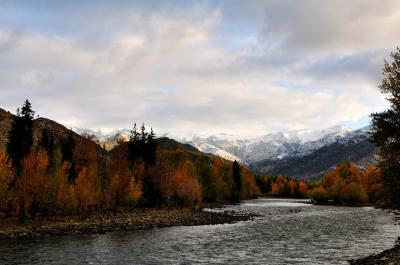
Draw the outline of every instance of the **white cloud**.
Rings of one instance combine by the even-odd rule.
[[[188,131],[205,133],[223,131],[246,135],[289,129],[325,127],[348,121],[357,121],[372,112],[384,108],[385,102],[377,90],[383,60],[395,46],[400,34],[400,13],[396,11],[397,2],[357,1],[349,3],[342,1],[323,2],[317,1],[288,2],[284,1],[248,1],[226,6],[187,5],[179,8],[163,5],[153,9],[118,5],[108,8],[77,8],[68,21],[62,11],[41,10],[54,15],[48,20],[60,22],[44,26],[28,19],[22,28],[20,22],[0,20],[0,107],[15,109],[26,98],[30,98],[39,114],[69,125],[100,129],[129,127],[135,122],[144,121],[162,131]],[[82,25],[73,30],[72,25]]]

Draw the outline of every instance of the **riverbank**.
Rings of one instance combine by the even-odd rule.
[[[363,258],[355,260],[351,260],[348,262],[352,265],[387,265],[392,264],[390,265],[400,264],[400,245],[399,238],[396,245],[392,248],[384,251],[380,253]]]
[[[185,209],[135,209],[122,211],[115,216],[111,213],[107,213],[95,214],[83,220],[76,217],[67,217],[55,222],[49,221],[29,221],[24,224],[19,224],[16,219],[0,219],[0,239],[21,238],[36,238],[51,235],[57,236],[61,235],[102,233],[118,231],[129,231],[176,226],[214,225],[216,224],[233,223],[243,221],[252,220],[255,216],[247,214],[229,211],[219,212]]]
[[[352,265],[389,265],[400,264],[400,238],[399,236],[394,247],[383,251],[377,254],[375,254],[359,259],[355,260],[351,260],[348,262]],[[394,217],[397,222],[400,223],[400,211],[398,210],[392,210],[390,211],[394,213],[395,217]]]

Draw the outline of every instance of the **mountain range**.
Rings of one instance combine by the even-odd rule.
[[[307,129],[273,133],[266,134],[260,137],[246,138],[225,133],[221,133],[209,135],[183,134],[166,133],[159,136],[170,138],[184,144],[188,144],[203,152],[213,154],[229,160],[236,160],[246,164],[255,171],[277,175],[281,174],[292,177],[311,180],[318,179],[328,170],[333,168],[336,164],[342,161],[351,161],[363,168],[377,162],[377,149],[369,140],[369,127],[354,130],[341,125],[319,130],[311,130]],[[79,134],[89,136],[106,149],[112,149],[119,140],[127,141],[131,131],[127,129],[119,130],[106,134],[85,129],[76,128],[72,129]]]
[[[331,169],[342,161],[352,161],[362,168],[377,162],[377,149],[369,140],[369,126],[354,131],[345,126],[336,126],[325,129],[317,130],[298,130],[266,134],[262,136],[251,138],[245,138],[225,133],[220,133],[209,135],[185,134],[185,135],[170,133],[161,134],[158,138],[161,148],[179,148],[195,153],[200,151],[221,157],[230,160],[236,160],[249,166],[254,171],[274,175],[284,175],[301,179],[313,180],[321,178],[326,171]],[[120,141],[128,141],[130,134],[130,130],[124,129],[105,134],[87,129],[73,128],[73,132],[61,125],[51,120],[44,118],[37,118],[34,122],[34,138],[37,143],[43,130],[50,131],[58,142],[66,138],[72,136],[77,139],[81,136],[88,136],[109,152]],[[0,109],[0,149],[4,149],[8,138],[8,133],[14,116],[10,112]]]

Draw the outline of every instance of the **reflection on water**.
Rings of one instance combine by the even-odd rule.
[[[228,210],[251,212],[261,215],[254,221],[223,225],[184,227],[177,227],[122,233],[110,233],[103,235],[52,237],[46,239],[19,241],[0,241],[0,264],[166,264],[347,264],[346,260],[364,256],[391,247],[400,233],[400,228],[395,225],[392,214],[369,207],[354,208],[310,205],[307,201],[292,200],[258,199],[233,206],[229,206]]]

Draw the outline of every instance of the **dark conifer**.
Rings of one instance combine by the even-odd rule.
[[[372,127],[371,139],[379,147],[380,153],[380,167],[384,184],[385,194],[387,201],[395,207],[400,207],[400,50],[398,47],[395,53],[391,53],[392,62],[385,61],[383,72],[384,77],[379,87],[382,93],[386,94],[390,105],[389,109],[380,113],[373,113],[371,125]]]
[[[61,142],[62,159],[63,163],[65,161],[67,161],[72,165],[69,167],[68,178],[71,183],[76,179],[77,174],[75,170],[75,166],[73,156],[73,152],[76,143],[72,133],[71,130],[68,136],[68,137]]]
[[[32,109],[31,103],[27,99],[23,105],[21,110],[17,109],[17,114],[14,119],[11,129],[9,133],[9,139],[7,145],[7,153],[12,162],[13,167],[16,172],[17,176],[19,176],[21,172],[21,163],[24,158],[31,150],[33,143],[33,120],[35,113]]]
[[[241,198],[242,184],[241,169],[239,163],[235,160],[232,164],[233,185],[232,189],[232,193],[231,200],[234,202],[236,202],[240,200]]]
[[[131,163],[132,164],[136,163],[139,159],[141,155],[140,145],[139,138],[139,134],[137,130],[137,126],[135,122],[133,129],[132,128],[131,133],[128,144],[129,154],[129,160]]]
[[[144,161],[146,165],[151,165],[155,164],[156,160],[157,144],[156,137],[154,132],[152,128],[151,129],[150,133],[147,134],[147,138],[145,143],[144,154]]]

